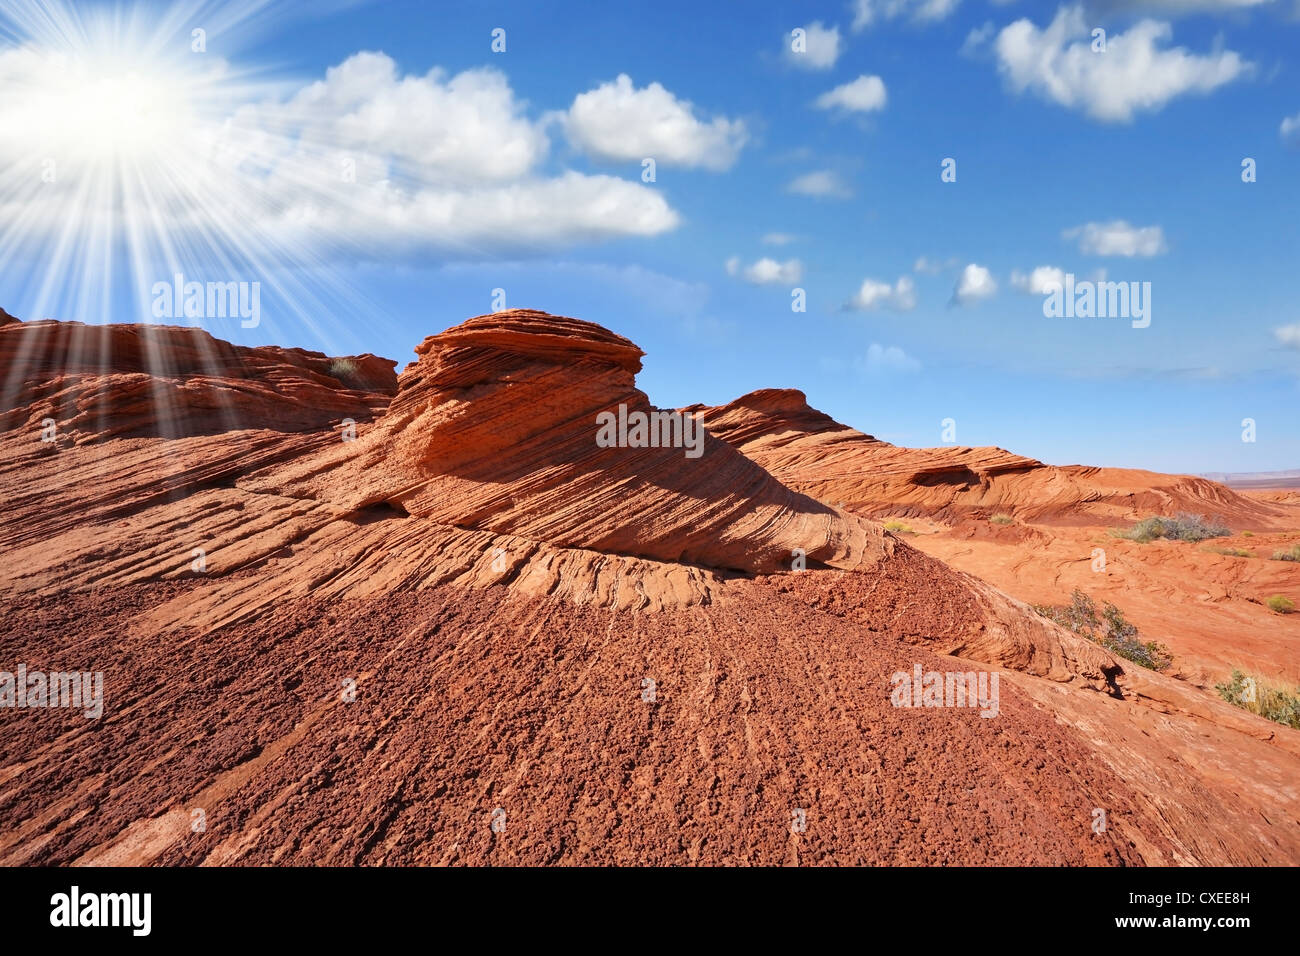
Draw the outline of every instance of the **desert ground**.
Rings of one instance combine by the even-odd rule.
[[[0,319],[0,479],[7,504],[0,522],[0,669],[103,672],[104,712],[92,720],[73,708],[0,708],[0,864],[629,864],[1295,865],[1300,862],[1300,732],[1225,702],[1213,688],[1236,668],[1293,687],[1300,682],[1300,615],[1270,611],[1270,595],[1300,601],[1300,563],[1270,559],[1300,541],[1300,489],[1235,490],[1200,477],[1038,462],[998,448],[894,447],[818,413],[797,389],[763,389],[722,406],[658,410],[634,382],[644,355],[632,341],[595,324],[526,309],[473,317],[423,341],[401,373],[392,359],[229,345],[196,328]],[[1028,605],[1067,603],[1074,588],[1114,605],[1173,658],[1164,670],[1146,669],[1051,621]],[[984,671],[1000,680],[998,708],[895,706],[895,674]],[[597,416],[618,410],[689,415],[704,426],[702,450],[597,443]],[[1188,512],[1222,521],[1233,533],[1207,542],[1126,540],[1110,534],[1145,517]]]

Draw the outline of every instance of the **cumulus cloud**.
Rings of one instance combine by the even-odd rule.
[[[718,171],[734,166],[749,134],[742,120],[718,116],[708,119],[698,117],[692,103],[679,99],[657,82],[637,90],[628,74],[620,74],[616,79],[577,96],[562,120],[570,142],[599,159],[623,161],[651,158],[661,164],[703,168]]]
[[[728,275],[737,276],[752,284],[760,285],[777,284],[793,284],[799,282],[803,273],[802,263],[797,259],[792,259],[782,262],[766,257],[760,259],[748,266],[744,266],[739,257],[734,256],[727,260],[726,269]]]
[[[1284,142],[1290,145],[1296,146],[1300,146],[1300,112],[1293,116],[1287,117],[1282,120],[1280,127],[1280,134]]]
[[[887,282],[869,278],[864,280],[857,292],[845,305],[846,309],[869,311],[884,309],[903,312],[916,308],[917,301],[914,282],[909,276],[902,276],[892,285]]]
[[[1285,347],[1291,348],[1300,349],[1300,323],[1295,323],[1274,329],[1274,334],[1279,343]]]
[[[633,181],[569,170],[546,176],[537,170],[549,149],[543,121],[530,120],[501,72],[480,67],[452,75],[436,68],[423,75],[400,75],[393,59],[381,53],[357,53],[287,99],[241,107],[216,133],[215,157],[243,175],[240,190],[231,189],[232,217],[253,224],[280,244],[311,248],[325,237],[334,245],[348,240],[365,256],[432,250],[455,256],[547,249],[626,236],[653,236],[675,228],[680,218],[658,191]],[[349,179],[339,177],[342,167],[352,170]]]
[[[814,70],[827,70],[833,67],[843,51],[843,45],[838,26],[825,27],[819,20],[804,27],[803,50],[799,53],[794,49],[795,39],[791,33],[785,34],[785,54],[787,62],[800,68]]]
[[[872,343],[864,356],[855,359],[854,364],[859,371],[871,374],[898,372],[914,372],[920,368],[920,363],[896,346],[883,346],[878,343]]]
[[[422,174],[438,184],[475,185],[513,181],[529,172],[547,153],[549,146],[544,130],[525,116],[523,106],[515,97],[504,74],[493,69],[476,68],[452,76],[437,67],[422,76],[400,76],[394,61],[382,53],[360,52],[326,71],[325,79],[309,84],[286,102],[257,104],[237,113],[232,124],[237,141],[270,148],[274,161],[295,146],[321,144],[392,162],[417,165]]]
[[[1146,19],[1137,22],[1127,32],[1108,35],[1105,53],[1092,52],[1091,24],[1085,16],[1083,6],[1060,7],[1052,23],[1042,30],[1025,18],[1006,26],[997,37],[994,45],[1001,74],[1010,88],[1017,93],[1031,91],[1049,101],[1083,112],[1101,122],[1127,122],[1139,111],[1157,112],[1178,95],[1206,94],[1245,75],[1254,67],[1233,50],[1219,50],[1201,55],[1182,48],[1163,48],[1172,35],[1170,23]]]
[[[857,79],[839,86],[819,96],[815,102],[815,106],[820,109],[839,109],[851,112],[868,112],[881,110],[886,106],[887,94],[884,82],[879,76],[869,75],[861,75]]]
[[[959,305],[969,305],[990,297],[997,292],[997,285],[990,272],[986,267],[972,263],[965,266],[960,275],[953,293],[953,302]]]
[[[944,19],[958,8],[961,0],[854,0],[851,6],[854,17],[851,29],[856,33],[866,29],[879,22],[906,17],[916,23],[932,22]]]
[[[1105,223],[1093,222],[1062,231],[1062,237],[1066,239],[1077,238],[1080,251],[1086,255],[1136,257],[1149,257],[1164,253],[1168,249],[1161,226],[1134,227],[1124,220],[1114,220]]]
[[[680,217],[659,191],[634,180],[550,167],[546,118],[532,118],[502,72],[488,68],[403,75],[383,53],[361,52],[326,70],[323,77],[286,94],[280,89],[213,80],[206,84],[222,94],[218,110],[209,101],[175,121],[186,123],[175,143],[168,137],[153,145],[129,208],[118,190],[103,190],[85,202],[77,199],[77,174],[63,175],[23,208],[28,222],[66,222],[71,197],[85,232],[147,234],[164,222],[181,256],[195,249],[266,269],[340,258],[353,262],[434,253],[450,260],[538,252],[629,236],[652,237],[676,228]],[[0,52],[0,87],[51,90],[59,75],[57,59],[20,50]],[[0,163],[24,140],[23,122],[43,121],[30,109],[11,117],[0,103]],[[14,212],[0,204],[0,217]]]
[[[821,170],[807,173],[797,177],[787,185],[787,190],[795,194],[818,198],[849,198],[853,193],[837,173],[829,170]]]
[[[1028,274],[1015,270],[1011,273],[1010,282],[1012,287],[1026,294],[1038,295],[1045,294],[1054,289],[1063,289],[1065,284],[1065,274],[1062,269],[1052,266],[1038,266]]]

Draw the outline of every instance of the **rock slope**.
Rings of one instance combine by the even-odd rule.
[[[792,389],[763,389],[721,406],[690,406],[710,430],[791,487],[828,502],[842,502],[854,510],[879,515],[926,515],[946,520],[1003,513],[1038,522],[1094,524],[1183,511],[1218,517],[1244,529],[1269,528],[1283,513],[1204,478],[1127,469],[1050,465],[994,447],[943,446],[931,448],[901,448],[845,426],[807,404],[805,393]]]
[[[781,479],[724,426],[706,431],[698,459],[678,447],[601,447],[595,430],[602,411],[656,412],[634,383],[642,353],[628,340],[581,320],[520,311],[474,318],[426,340],[400,378],[371,355],[341,362],[294,349],[239,349],[188,329],[13,322],[0,327],[6,402],[0,435],[0,484],[10,505],[0,517],[0,666],[103,671],[106,713],[95,722],[69,710],[0,709],[0,863],[1045,863],[1049,864],[1278,863],[1300,859],[1296,792],[1300,745],[1260,719],[1193,696],[1167,677],[1130,674],[1125,662],[1046,621],[1015,600]],[[901,709],[890,703],[894,675],[915,669],[1002,674],[996,718],[967,707]],[[1231,788],[1210,764],[1253,776]],[[1093,808],[1108,809],[1111,828],[1093,833]]]

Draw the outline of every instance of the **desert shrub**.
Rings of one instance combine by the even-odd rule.
[[[1289,550],[1281,550],[1275,551],[1272,557],[1273,560],[1300,562],[1300,543],[1298,543]]]
[[[1216,684],[1215,688],[1225,701],[1273,721],[1295,728],[1300,730],[1300,688],[1291,691],[1259,678],[1245,675],[1241,670],[1233,669],[1230,681]]]
[[[1013,523],[1013,519],[1009,516],[1005,514],[995,514],[989,519],[991,523],[1002,525],[1007,525]]]
[[[1070,605],[1034,605],[1035,611],[1064,627],[1101,645],[1119,656],[1149,669],[1164,670],[1173,660],[1166,647],[1155,642],[1144,642],[1139,639],[1137,627],[1126,620],[1121,610],[1110,602],[1106,602],[1099,613],[1094,600],[1076,588],[1072,593]]]
[[[350,379],[356,375],[358,368],[355,362],[349,359],[341,358],[336,358],[331,360],[328,367],[328,371],[331,376],[342,381]]]
[[[1111,532],[1115,536],[1144,543],[1160,538],[1196,542],[1216,537],[1231,535],[1231,529],[1206,519],[1200,515],[1181,513],[1172,518],[1154,516],[1141,520],[1130,529],[1117,529]]]
[[[904,522],[896,520],[885,521],[884,527],[886,530],[895,533],[913,533],[913,529]]]
[[[1246,530],[1242,532],[1243,537],[1254,537],[1254,532]]]
[[[1229,556],[1233,556],[1247,558],[1254,557],[1253,553],[1245,549],[1240,548],[1220,547],[1209,547],[1202,550],[1214,553]]]
[[[1265,603],[1268,608],[1276,613],[1282,614],[1289,613],[1294,610],[1295,604],[1289,599],[1281,595],[1275,595],[1268,598]]]

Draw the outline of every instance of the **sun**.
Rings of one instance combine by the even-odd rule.
[[[152,156],[192,144],[196,129],[195,102],[196,75],[175,69],[164,74],[116,57],[94,56],[78,60],[63,54],[48,55],[39,73],[45,81],[29,90],[24,106],[29,115],[19,118],[21,127],[35,132],[38,141],[73,161],[145,161]]]
[[[324,311],[323,305],[356,299],[320,263],[308,239],[276,237],[257,226],[277,210],[281,194],[266,172],[297,145],[279,130],[239,126],[240,112],[281,98],[300,85],[262,66],[240,61],[236,43],[256,41],[254,19],[268,15],[264,0],[204,3],[133,0],[87,4],[65,0],[0,0],[0,262],[6,263],[7,308],[18,315],[98,321],[154,322],[151,290],[179,275],[201,283],[256,284],[279,303],[274,314],[307,323]],[[218,315],[208,329],[220,338],[247,328]],[[294,171],[284,166],[279,184]]]

